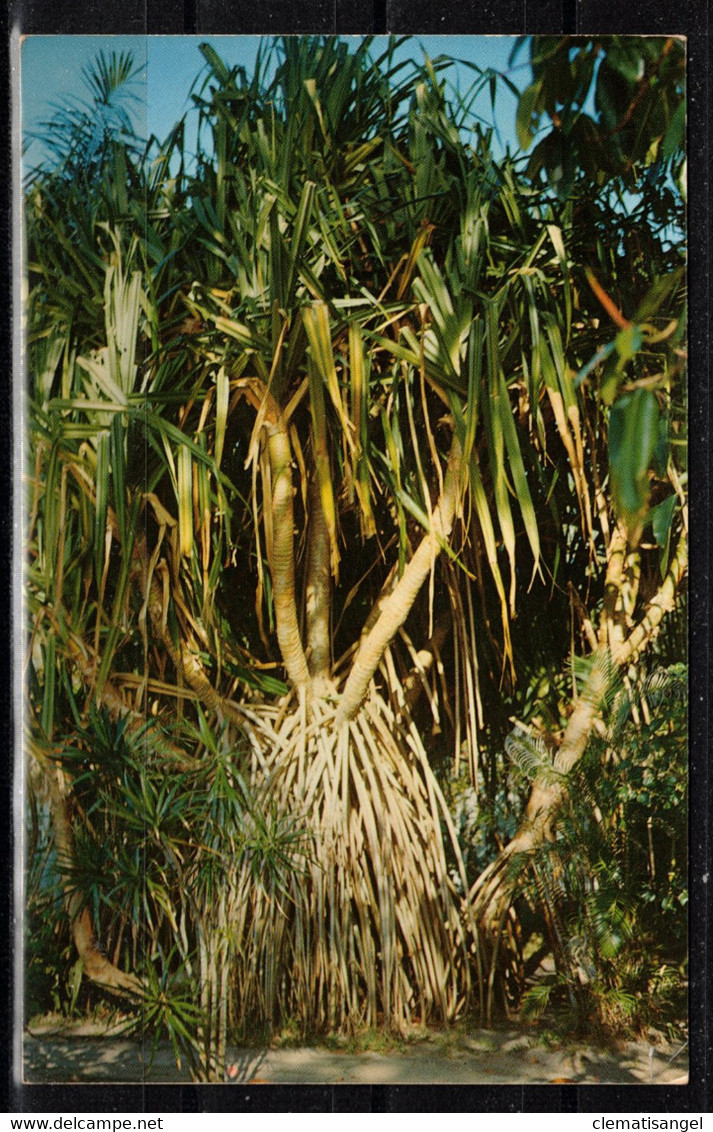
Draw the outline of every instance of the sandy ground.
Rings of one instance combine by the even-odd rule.
[[[687,1080],[687,1050],[662,1044],[652,1048],[647,1042],[624,1042],[618,1050],[602,1049],[587,1045],[544,1046],[535,1034],[509,1027],[446,1035],[438,1034],[395,1051],[351,1053],[321,1048],[261,1049],[231,1049],[226,1060],[226,1082],[230,1084],[337,1084],[342,1083],[383,1084],[537,1084],[548,1083],[685,1084]],[[151,1063],[151,1045],[134,1038],[93,1034],[88,1026],[70,1028],[32,1027],[24,1038],[24,1077],[27,1083],[62,1082],[174,1082],[190,1080],[186,1069],[179,1070],[169,1046],[161,1043]]]

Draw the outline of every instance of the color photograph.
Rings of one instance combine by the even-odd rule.
[[[205,1082],[230,1084],[685,1084],[688,1079],[688,608],[685,40],[662,36],[300,37],[25,36],[21,44],[23,376],[15,388],[22,501],[22,742],[15,761],[23,799],[16,830],[24,912],[21,928],[22,1072],[25,1082]]]

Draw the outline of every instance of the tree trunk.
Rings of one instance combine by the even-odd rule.
[[[320,486],[318,477],[315,473],[310,481],[309,496],[310,511],[309,521],[308,556],[306,578],[306,650],[309,672],[317,684],[325,684],[331,672],[331,587],[330,538],[322,504]]]
[[[308,687],[310,675],[300,636],[295,593],[293,489],[291,467],[291,452],[287,428],[279,416],[267,425],[268,449],[272,478],[272,519],[273,527],[271,572],[276,628],[281,655],[289,676],[296,687]]]
[[[279,648],[289,678],[297,688],[307,689],[310,682],[310,674],[299,630],[295,586],[294,555],[294,519],[292,471],[292,453],[287,424],[278,403],[261,380],[247,377],[237,383],[257,412],[254,439],[264,430],[271,477],[271,499],[265,507],[266,523],[270,523],[271,546],[270,567],[276,628]]]

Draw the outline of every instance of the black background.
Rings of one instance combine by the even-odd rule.
[[[689,133],[690,429],[691,790],[690,795],[690,1082],[688,1086],[298,1086],[22,1085],[13,1078],[12,1053],[13,1006],[12,957],[16,939],[12,903],[12,782],[13,748],[21,721],[12,717],[11,668],[22,661],[11,653],[11,583],[22,567],[13,557],[12,484],[17,453],[13,454],[13,389],[12,356],[13,264],[10,113],[0,112],[0,147],[4,158],[0,180],[0,311],[3,334],[0,352],[0,551],[6,574],[0,583],[0,654],[7,675],[0,677],[0,720],[4,821],[0,817],[0,923],[3,927],[0,978],[0,1048],[4,1055],[1,1083],[7,1112],[344,1112],[711,1112],[713,1097],[713,998],[711,816],[713,809],[710,768],[710,471],[711,235],[710,146],[713,61],[708,0],[450,0],[217,0],[4,0],[3,109],[12,105],[10,37],[14,29],[23,34],[271,34],[286,33],[543,34],[673,34],[687,36]]]

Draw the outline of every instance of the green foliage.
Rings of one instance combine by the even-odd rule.
[[[655,396],[650,390],[638,388],[634,393],[620,397],[611,411],[609,435],[610,463],[615,504],[618,514],[626,521],[628,528],[634,528],[646,510],[650,489],[648,474],[654,451],[659,438],[659,406]]]
[[[77,961],[69,937],[69,930],[61,903],[58,899],[56,879],[56,861],[45,857],[41,859],[43,867],[40,876],[37,861],[33,861],[32,873],[27,878],[26,914],[24,923],[25,971],[24,996],[24,1010],[26,1020],[45,1013],[71,1013],[76,997],[73,993],[72,970]]]
[[[520,38],[513,56],[528,42],[533,80],[520,97],[517,122],[520,145],[526,150],[538,136],[525,173],[538,184],[542,175],[561,201],[573,201],[585,222],[589,249],[583,265],[598,302],[619,329],[610,340],[580,362],[577,385],[599,369],[599,394],[604,404],[611,407],[609,426],[609,459],[615,509],[637,542],[651,494],[651,471],[659,437],[659,420],[672,409],[668,397],[672,377],[679,366],[681,322],[664,330],[672,298],[679,307],[683,268],[670,253],[684,228],[685,104],[685,55],[683,43],[671,38],[612,36],[582,40],[563,37]],[[637,264],[647,259],[649,276],[635,282]],[[608,286],[602,287],[600,275],[609,275],[620,303],[615,302]],[[631,223],[638,215],[644,224],[637,235]],[[664,238],[650,242],[646,227]],[[631,301],[639,291],[636,309],[621,300]],[[642,255],[641,239],[648,241],[647,252]],[[597,257],[590,255],[593,240]]]
[[[522,1000],[524,1016],[538,1017],[547,1009],[564,1009],[563,1024],[594,1029],[619,1038],[653,1024],[677,1024],[685,1015],[685,970],[687,947],[687,848],[686,666],[678,664],[657,670],[634,691],[621,686],[610,705],[608,734],[592,742],[555,841],[538,850],[530,863],[532,879],[525,893],[543,918],[555,961],[555,971],[540,978],[526,990]]]
[[[244,751],[228,744],[226,734],[215,736],[201,714],[199,729],[185,731],[186,766],[177,770],[158,727],[129,728],[126,718],[113,722],[106,712],[92,709],[88,727],[76,731],[62,747],[62,764],[70,779],[75,810],[83,816],[76,828],[76,859],[59,870],[55,860],[44,884],[53,883],[56,896],[58,872],[90,909],[97,935],[115,958],[146,977],[145,993],[135,1024],[152,1037],[154,1053],[159,1039],[169,1038],[179,1061],[183,1056],[195,1072],[216,1073],[216,1045],[221,1046],[219,1003],[208,990],[213,936],[227,946],[221,978],[228,975],[230,948],[242,945],[231,933],[226,904],[246,869],[252,887],[284,900],[291,880],[309,862],[310,842],[297,813],[277,815],[269,802],[251,793],[243,777]],[[54,925],[61,910],[55,906]]]
[[[200,1079],[210,1075],[214,1068],[207,1057],[200,1037],[210,1025],[210,1019],[206,1018],[200,1005],[196,1003],[194,990],[186,968],[190,968],[190,959],[181,962],[176,953],[178,949],[166,955],[158,944],[152,955],[153,962],[147,969],[147,982],[141,1012],[126,1032],[135,1032],[139,1027],[143,1036],[150,1035],[152,1039],[148,1066],[149,1070],[162,1039],[169,1040],[179,1071],[185,1061],[193,1077]]]
[[[136,116],[143,107],[145,92],[144,68],[137,64],[130,52],[100,52],[92,66],[83,68],[82,77],[87,99],[76,98],[54,108],[54,113],[30,138],[40,142],[48,155],[30,174],[29,183],[46,179],[48,172],[50,181],[70,184],[79,176],[88,188],[107,170],[107,163],[113,158],[111,174],[126,172],[124,161],[128,151],[132,157],[141,156],[136,127]]]
[[[50,125],[57,160],[32,174],[27,189],[29,409],[27,586],[29,731],[47,758],[58,756],[70,787],[76,852],[62,876],[82,897],[109,956],[146,977],[144,1017],[199,1074],[220,1078],[226,1037],[275,1029],[406,1025],[415,1014],[443,1022],[469,1006],[479,975],[466,895],[471,877],[515,831],[530,778],[545,769],[581,673],[566,670],[581,624],[602,602],[606,530],[623,517],[634,543],[643,532],[641,613],[685,520],[685,437],[680,194],[668,176],[680,156],[680,51],[625,41],[542,41],[533,49],[534,83],[523,96],[518,126],[524,143],[547,115],[569,146],[553,193],[554,166],[539,142],[526,173],[514,159],[493,160],[489,138],[443,81],[447,60],[397,63],[395,40],[375,59],[372,41],[288,37],[264,44],[252,76],[203,47],[207,67],[192,91],[200,126],[196,159],[185,154],[182,121],[163,142],[139,138],[123,100],[136,72],[124,56],[103,57],[89,78],[98,133],[88,134],[90,112],[76,105]],[[566,874],[582,947],[623,1010],[630,990],[606,967],[634,945],[637,905],[608,899],[619,881],[618,837],[634,853],[637,806],[658,792],[658,764],[642,744],[626,780],[626,799],[596,803],[612,819],[605,835],[587,814],[574,815],[600,848],[556,842],[569,863],[547,861],[548,884]],[[382,657],[369,702],[338,743],[333,712],[372,609],[399,581],[432,523],[450,447],[461,452],[453,532]],[[298,637],[310,602],[314,481],[328,532],[332,632],[326,694],[308,709],[292,688],[275,639],[279,603],[293,600]],[[453,629],[430,674],[422,672],[428,725],[469,769],[455,818],[466,838],[465,860],[404,693],[424,643],[444,623]],[[275,577],[274,475],[269,449],[279,423],[287,455],[280,470],[292,498],[290,582]],[[63,1000],[67,971],[46,963],[47,935],[39,932],[31,967],[38,994]],[[608,131],[627,144],[641,104],[650,112],[627,167],[593,143]],[[664,893],[659,866],[649,903],[673,913],[678,872]],[[33,852],[46,854],[39,876],[58,876],[47,833]],[[591,119],[585,105],[593,83],[603,118]],[[48,908],[46,884],[31,897],[38,917]],[[607,746],[601,790],[616,777]],[[564,957],[557,974],[569,985],[574,959]],[[512,733],[512,712],[538,727]]]
[[[542,169],[560,197],[568,197],[577,178],[582,176],[600,186],[617,177],[631,190],[636,185],[637,173],[661,160],[671,164],[677,176],[684,161],[685,121],[685,54],[683,42],[670,38],[613,36],[588,38],[544,37],[528,38],[533,79],[520,98],[517,120],[518,140],[527,151],[536,137],[540,136],[530,158],[527,174],[536,178]],[[522,48],[524,36],[517,44],[513,56]]]

